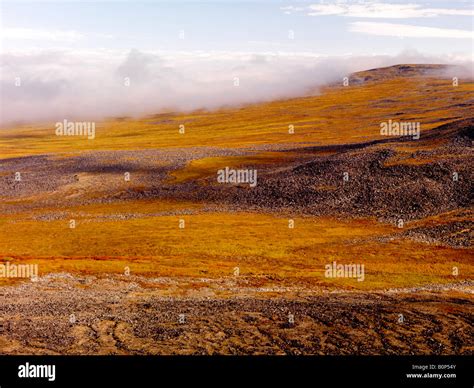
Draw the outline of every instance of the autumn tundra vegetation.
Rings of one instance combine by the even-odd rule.
[[[68,122],[15,125],[0,130],[0,259],[4,276],[0,277],[0,317],[9,330],[0,334],[0,349],[8,354],[468,354],[474,352],[472,323],[474,266],[472,246],[473,79],[449,77],[449,66],[407,64],[352,73],[344,82],[329,85],[301,97],[256,104],[186,112],[161,112],[141,118],[111,118],[69,128]],[[36,265],[37,275],[29,277],[7,276],[12,267]]]

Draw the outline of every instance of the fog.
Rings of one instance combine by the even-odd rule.
[[[457,64],[468,70],[450,71],[450,76],[464,77],[472,74],[472,63],[468,59],[454,56],[435,57],[423,55],[415,51],[404,52],[396,56],[346,56],[334,57],[320,56],[310,53],[272,53],[182,52],[148,52],[133,50],[123,52],[106,50],[84,51],[42,51],[2,53],[1,57],[1,101],[0,124],[4,126],[22,123],[35,123],[67,120],[91,121],[111,117],[136,117],[168,111],[183,111],[234,106],[317,93],[320,86],[340,81],[352,72],[403,63],[434,63]]]

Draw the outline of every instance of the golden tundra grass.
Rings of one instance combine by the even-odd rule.
[[[396,241],[375,243],[372,239],[397,233],[397,228],[370,220],[339,220],[307,217],[295,218],[295,229],[288,228],[288,218],[252,213],[198,213],[182,216],[154,216],[123,220],[109,220],[99,217],[108,214],[124,214],[139,209],[143,212],[156,208],[164,209],[164,205],[153,201],[139,202],[85,207],[70,209],[70,216],[76,220],[76,229],[68,229],[69,218],[52,221],[35,221],[17,215],[14,220],[4,216],[0,223],[0,250],[3,258],[9,258],[16,262],[38,262],[41,274],[52,272],[75,272],[91,274],[120,273],[128,266],[133,273],[149,276],[194,277],[232,277],[234,267],[239,267],[242,276],[258,276],[279,281],[284,284],[365,289],[412,286],[437,282],[443,283],[473,277],[474,271],[468,250],[431,246],[402,239]],[[365,263],[366,281],[358,282],[354,279],[328,279],[324,277],[324,264],[333,263]],[[454,266],[460,268],[460,275],[456,277],[450,275]],[[183,230],[178,227],[180,217],[187,223]],[[200,210],[193,205],[185,209]],[[176,209],[175,204],[167,204],[172,209]]]

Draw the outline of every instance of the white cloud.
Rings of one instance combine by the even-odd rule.
[[[468,30],[452,29],[429,27],[402,24],[369,22],[354,22],[350,24],[350,31],[380,36],[408,37],[421,38],[445,38],[468,39],[474,38],[473,31]]]
[[[37,29],[21,28],[2,28],[2,38],[5,39],[32,40],[43,40],[59,42],[75,42],[83,38],[85,36],[76,31],[46,30]]]
[[[283,11],[284,11],[285,14],[290,14],[301,11],[304,11],[305,9],[304,7],[286,6],[282,7],[279,8]]]
[[[418,18],[433,17],[445,15],[460,16],[474,16],[473,9],[426,8],[419,4],[401,4],[373,2],[359,2],[357,3],[314,4],[308,7],[308,15],[313,16],[317,16],[336,15],[348,17],[373,18]]]
[[[412,52],[393,57],[380,55],[366,56],[321,57],[314,53],[276,52],[192,52],[91,50],[85,51],[18,50],[0,55],[1,70],[0,75],[0,123],[55,121],[66,119],[85,121],[117,116],[138,116],[166,111],[184,111],[196,109],[212,109],[300,96],[316,91],[320,85],[338,81],[351,72],[403,63],[453,63],[460,60],[450,57],[428,57]],[[21,77],[21,86],[15,86],[15,77]],[[130,86],[124,86],[124,77],[130,77]],[[239,77],[239,87],[234,86],[234,77]]]

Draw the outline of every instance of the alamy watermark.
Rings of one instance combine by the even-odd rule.
[[[38,264],[10,264],[10,262],[0,263],[0,278],[29,278],[36,279],[38,276]]]
[[[86,136],[90,140],[95,139],[95,122],[79,122],[69,121],[65,119],[61,122],[56,122],[55,125],[56,129],[55,132],[57,136]]]
[[[221,169],[217,171],[217,181],[220,183],[225,183],[240,184],[244,183],[249,184],[249,186],[253,188],[257,185],[257,169],[237,169],[239,170],[228,168],[230,167],[225,167],[225,169]]]
[[[364,281],[365,277],[365,268],[364,264],[338,264],[335,260],[333,263],[325,265],[325,278],[357,278],[358,281]]]
[[[50,381],[55,381],[55,365],[41,365],[29,364],[29,362],[24,363],[26,364],[18,366],[18,378],[44,378]]]
[[[391,119],[386,122],[380,122],[380,134],[383,136],[412,136],[413,140],[418,140],[420,137],[420,122],[402,122],[392,121]]]

